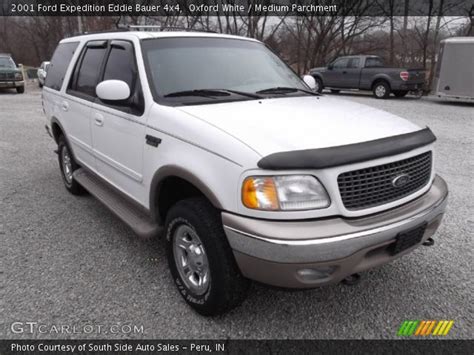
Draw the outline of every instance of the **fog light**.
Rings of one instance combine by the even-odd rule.
[[[336,267],[334,266],[322,266],[324,267],[301,269],[297,271],[297,277],[303,282],[313,282],[324,279],[328,277],[335,271]]]

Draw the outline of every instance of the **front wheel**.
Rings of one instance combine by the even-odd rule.
[[[210,316],[222,314],[239,305],[246,297],[249,281],[242,276],[238,268],[224,232],[219,212],[205,198],[190,198],[179,202],[172,207],[166,218],[166,238],[168,262],[173,279],[181,295],[188,304],[201,315]]]
[[[373,92],[374,96],[378,99],[385,99],[389,97],[390,93],[390,89],[389,85],[386,82],[382,81],[378,81],[373,87]]]
[[[17,87],[16,90],[18,94],[20,94],[24,93],[25,89],[24,86],[19,86],[21,87]]]
[[[314,77],[315,81],[315,86],[314,91],[318,93],[321,93],[324,87],[323,84],[322,80],[318,77]]]

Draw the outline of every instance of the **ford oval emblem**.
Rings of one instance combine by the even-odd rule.
[[[394,187],[398,188],[402,187],[408,183],[410,179],[410,176],[407,174],[403,174],[396,176],[391,182]]]

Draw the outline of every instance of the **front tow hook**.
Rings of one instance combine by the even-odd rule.
[[[343,284],[349,286],[353,286],[359,283],[361,279],[361,275],[359,273],[355,273],[353,274],[348,276],[340,282]]]
[[[433,246],[435,243],[434,239],[430,237],[431,238],[429,238],[424,242],[421,244],[424,246]]]

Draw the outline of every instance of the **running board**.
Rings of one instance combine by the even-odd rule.
[[[73,175],[74,179],[92,195],[100,201],[133,230],[139,237],[147,239],[159,235],[162,229],[156,222],[152,221],[150,217],[143,208],[133,201],[130,200],[125,196],[107,183],[101,178],[83,168],[78,168]]]

